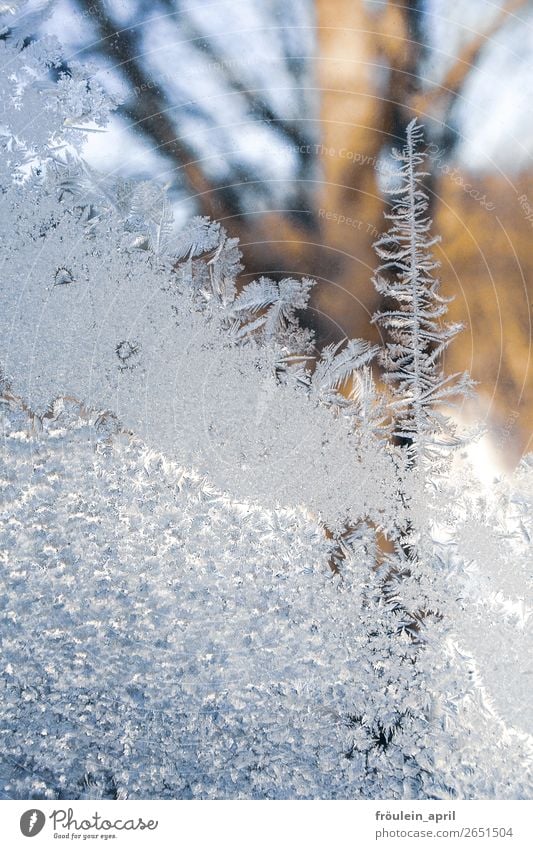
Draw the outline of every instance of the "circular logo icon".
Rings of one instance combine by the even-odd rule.
[[[23,835],[27,837],[33,837],[40,833],[45,824],[46,818],[44,813],[37,809],[31,809],[22,814],[20,821],[20,829]]]

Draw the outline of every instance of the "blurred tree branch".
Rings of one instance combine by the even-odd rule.
[[[494,21],[483,31],[475,34],[471,41],[466,44],[462,51],[448,71],[442,82],[414,95],[409,104],[411,113],[422,116],[429,115],[433,117],[438,109],[442,121],[449,112],[454,99],[459,95],[468,75],[474,67],[483,48],[508,20],[528,4],[528,0],[512,0],[503,6]]]
[[[79,0],[81,7],[91,14],[91,18],[98,30],[101,38],[99,46],[102,51],[120,71],[136,92],[136,96],[128,107],[123,108],[134,127],[147,136],[156,150],[169,157],[177,166],[187,187],[191,191],[203,214],[219,219],[228,216],[240,215],[242,211],[238,188],[231,185],[216,185],[207,178],[197,160],[194,152],[178,134],[176,128],[168,116],[168,103],[148,76],[139,61],[140,53],[135,27],[119,29],[107,14],[105,4],[99,0]],[[237,182],[245,182],[249,176],[243,173],[239,173],[234,176]]]

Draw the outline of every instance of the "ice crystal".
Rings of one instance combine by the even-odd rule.
[[[394,394],[393,407],[396,418],[398,436],[410,440],[427,441],[432,433],[441,433],[449,424],[437,412],[437,407],[455,397],[461,397],[469,390],[470,382],[467,375],[444,375],[439,358],[462,327],[441,322],[447,311],[447,300],[439,292],[439,281],[432,275],[438,265],[431,254],[431,248],[440,240],[430,234],[432,222],[427,215],[429,197],[423,186],[423,180],[427,173],[420,169],[426,156],[418,150],[422,137],[422,131],[415,118],[407,127],[405,149],[392,152],[399,165],[400,185],[386,190],[394,196],[394,208],[387,216],[392,222],[391,229],[377,240],[375,247],[382,262],[373,281],[379,293],[394,302],[394,306],[376,313],[374,320],[388,331],[389,337],[383,357],[387,381],[392,385]]]

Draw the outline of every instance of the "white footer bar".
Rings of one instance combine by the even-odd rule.
[[[1,845],[7,848],[23,846],[35,848],[81,845],[125,849],[129,847],[186,847],[192,849],[213,849],[226,846],[237,849],[325,849],[331,847],[362,849],[388,849],[406,847],[410,849],[436,849],[442,847],[529,849],[533,846],[533,803],[529,801],[427,801],[421,802],[351,801],[56,801],[2,801]]]

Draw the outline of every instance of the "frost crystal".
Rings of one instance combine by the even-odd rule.
[[[393,151],[393,156],[399,164],[400,185],[386,190],[395,197],[394,211],[386,216],[392,221],[391,229],[376,242],[375,247],[382,262],[374,279],[378,292],[395,303],[394,307],[377,313],[373,319],[388,331],[390,339],[383,354],[387,381],[394,386],[393,408],[396,416],[398,436],[410,440],[426,441],[430,433],[444,431],[446,424],[436,413],[436,407],[455,397],[464,395],[470,388],[470,380],[466,374],[445,376],[439,363],[442,354],[462,326],[442,324],[441,320],[447,311],[447,299],[438,293],[439,283],[431,274],[439,266],[431,254],[431,248],[440,240],[430,234],[431,220],[426,216],[429,198],[423,187],[423,180],[427,173],[419,169],[426,156],[417,150],[423,134],[415,119],[408,125],[406,145],[403,151]]]

